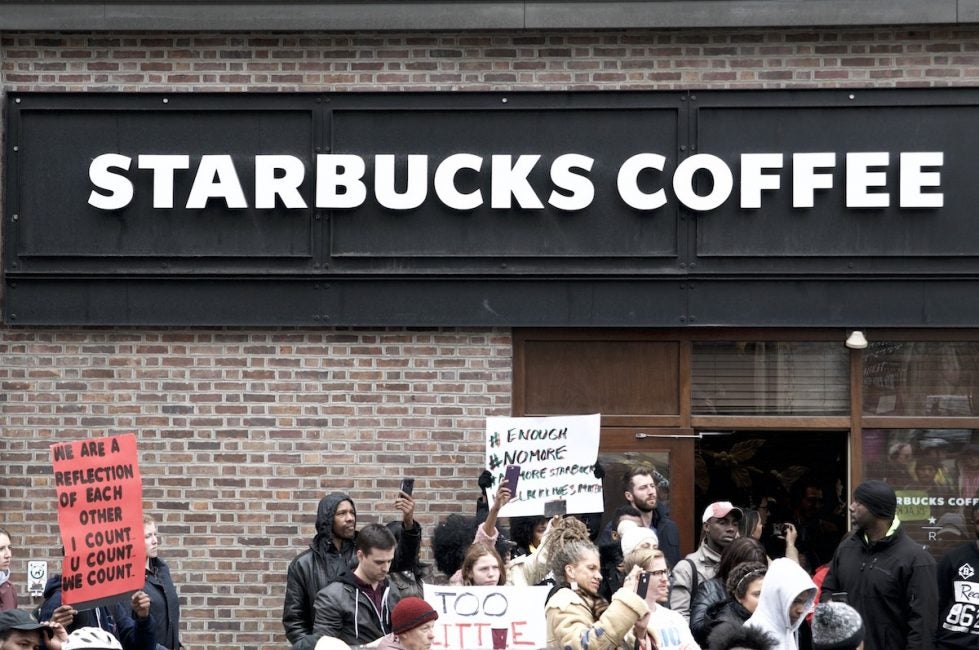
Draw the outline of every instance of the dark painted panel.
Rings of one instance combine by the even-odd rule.
[[[697,281],[690,292],[690,324],[697,326],[789,326],[800,327],[823,326],[858,327],[974,327],[979,325],[979,302],[974,299],[979,293],[979,281],[972,279],[851,279],[806,279],[737,280]]]
[[[451,326],[455,325],[544,326],[559,323],[584,326],[670,326],[678,324],[687,298],[675,282],[595,281],[509,281],[397,279],[334,280],[327,283],[308,280],[205,279],[193,280],[139,278],[51,279],[22,278],[8,283],[5,295],[5,320],[12,325],[99,325],[116,324],[151,325],[250,325]]]
[[[100,109],[78,110],[68,100],[64,109],[24,110],[21,114],[13,184],[19,212],[15,244],[19,257],[188,258],[209,257],[254,257],[309,258],[313,252],[311,237],[312,210],[257,209],[228,209],[222,200],[211,200],[203,210],[184,208],[202,153],[231,155],[248,204],[254,206],[254,154],[288,153],[302,159],[310,169],[314,139],[313,116],[309,111],[204,109],[172,110],[137,109],[130,106],[106,106]],[[94,208],[87,202],[93,187],[88,177],[89,161],[103,153],[118,153],[132,158],[129,172],[122,173],[135,184],[134,200],[125,208],[109,211]],[[136,169],[138,154],[190,154],[190,169],[174,172],[174,209],[152,209],[152,171]],[[307,177],[302,190],[308,194],[313,181]]]
[[[975,256],[979,250],[979,231],[969,216],[979,202],[979,184],[974,183],[974,153],[979,150],[979,134],[973,126],[979,118],[979,105],[957,106],[911,106],[793,105],[779,106],[741,106],[701,108],[698,112],[698,152],[717,155],[730,163],[736,180],[733,197],[718,209],[697,216],[697,255],[702,258],[725,256],[752,257],[854,257]],[[944,165],[940,168],[943,208],[899,208],[900,152],[944,152]],[[890,208],[847,208],[845,198],[847,152],[888,152],[890,160],[884,191],[890,196]],[[763,192],[761,209],[739,208],[740,153],[784,153],[784,166],[779,173],[782,189]],[[834,152],[833,189],[815,191],[814,208],[794,208],[792,201],[792,153]],[[700,259],[702,270],[709,269],[709,260]]]

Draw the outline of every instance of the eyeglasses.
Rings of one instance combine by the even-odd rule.
[[[664,569],[660,570],[650,571],[648,573],[653,577],[665,577],[669,576],[670,572],[668,569]]]

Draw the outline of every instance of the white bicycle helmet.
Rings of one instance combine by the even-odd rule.
[[[108,632],[98,627],[82,627],[69,634],[67,641],[62,644],[62,650],[122,650],[122,646],[118,639]]]

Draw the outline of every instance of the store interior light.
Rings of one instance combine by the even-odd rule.
[[[853,349],[864,349],[868,347],[868,342],[862,331],[858,330],[853,330],[845,342],[846,347]]]

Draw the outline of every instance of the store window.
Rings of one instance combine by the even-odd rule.
[[[977,415],[975,401],[976,390],[979,385],[979,342],[908,342],[873,342],[864,353],[864,415],[968,417]]]
[[[835,342],[780,341],[775,342],[749,341],[693,342],[692,376],[693,414],[698,415],[845,415],[849,413],[849,365],[847,348]]]
[[[911,537],[925,546],[937,557],[963,543],[974,539],[972,508],[979,500],[979,445],[973,444],[973,429],[864,429],[863,434],[863,476],[867,479],[885,480],[893,486],[898,496],[898,517],[904,522],[905,530]]]

